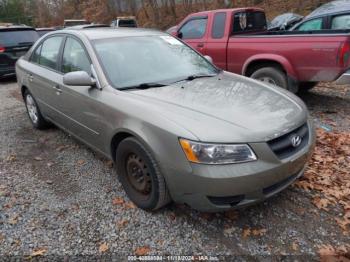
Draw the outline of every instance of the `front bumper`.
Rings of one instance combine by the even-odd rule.
[[[184,203],[199,211],[212,212],[223,211],[248,206],[265,200],[281,191],[290,185],[297,179],[302,176],[307,162],[311,157],[315,143],[315,136],[312,124],[309,124],[310,137],[307,145],[301,150],[291,157],[281,160],[273,153],[267,143],[251,143],[250,145],[259,158],[258,161],[247,163],[231,165],[211,165],[191,164],[193,172],[185,174],[174,174],[170,188],[175,190],[170,190],[173,200],[178,203]]]
[[[337,79],[336,82],[337,85],[341,85],[350,84],[350,70],[349,70],[346,72]]]

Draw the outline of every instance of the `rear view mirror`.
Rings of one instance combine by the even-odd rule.
[[[213,63],[213,60],[210,56],[206,55],[205,54],[204,58],[211,63]]]
[[[63,82],[65,85],[72,86],[95,86],[96,84],[96,82],[87,72],[83,71],[75,71],[77,72],[72,72],[68,73],[63,76]]]
[[[183,33],[182,32],[178,32],[177,35],[178,38],[182,39],[183,37]]]

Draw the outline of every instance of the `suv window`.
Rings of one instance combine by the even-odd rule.
[[[322,28],[323,20],[322,18],[319,18],[315,19],[308,21],[305,22],[297,28],[297,30],[302,31],[306,31],[321,30]]]
[[[7,30],[7,29],[3,31],[0,30],[0,45],[6,47],[24,45],[31,45],[38,40],[39,36],[37,32],[34,30]]]
[[[234,33],[241,32],[260,31],[265,30],[267,29],[267,25],[265,13],[260,11],[253,11],[249,12],[241,12],[235,13],[234,17],[233,26],[233,31]]]
[[[55,36],[50,38],[49,38],[43,42],[40,55],[39,64],[52,69],[57,70],[58,59],[58,55],[60,51],[60,47],[63,39],[63,36]]]
[[[345,14],[347,15],[343,15],[335,16],[332,20],[331,30],[332,29],[350,29],[350,14]]]
[[[214,17],[213,27],[212,32],[212,38],[217,39],[219,39],[223,37],[224,36],[226,19],[226,13],[222,12],[220,13],[216,13]]]
[[[127,20],[129,19],[123,19],[119,20],[119,27],[137,27],[136,21],[131,19]]]
[[[196,18],[191,20],[190,20],[180,29],[179,33],[183,34],[182,35],[182,39],[202,39],[205,34],[207,26],[207,18]]]
[[[70,37],[68,37],[66,41],[63,56],[62,67],[62,71],[63,73],[67,73],[77,71],[84,71],[88,73],[89,74],[91,74],[91,63],[82,45],[76,40]]]

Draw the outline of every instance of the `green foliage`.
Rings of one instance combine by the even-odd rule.
[[[0,0],[0,22],[6,23],[23,24],[31,25],[32,23],[32,19],[31,17],[26,15],[25,12],[25,0]]]

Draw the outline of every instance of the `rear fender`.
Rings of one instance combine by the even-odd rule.
[[[274,54],[261,54],[250,57],[247,61],[246,61],[243,67],[242,71],[242,75],[246,75],[248,68],[254,63],[259,63],[260,60],[261,62],[262,63],[271,62],[280,64],[283,69],[284,69],[288,76],[294,79],[298,79],[297,75],[294,69],[289,60],[282,56]]]

